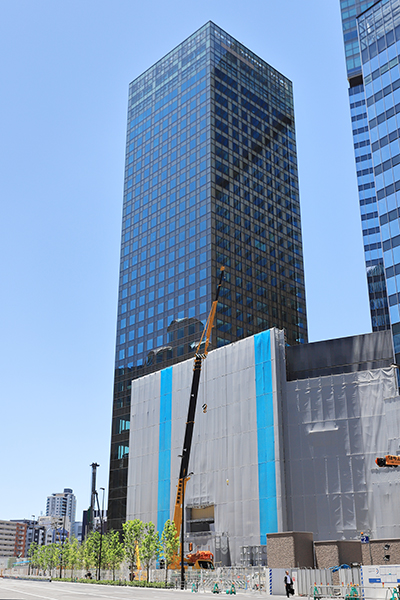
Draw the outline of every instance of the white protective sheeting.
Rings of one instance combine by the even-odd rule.
[[[222,554],[230,554],[233,564],[240,562],[240,547],[260,545],[260,528],[259,471],[254,338],[251,337],[211,352],[203,363],[200,384],[189,469],[193,474],[187,484],[185,502],[189,518],[191,509],[214,505],[214,523],[209,534],[193,534],[190,538],[194,545],[214,551],[220,547]],[[155,373],[132,382],[132,397],[127,519],[137,518],[157,524],[158,465],[160,398],[160,373]],[[170,514],[172,518],[189,399],[193,370],[193,361],[186,361],[173,366],[172,387],[172,415],[170,465]],[[276,402],[278,382],[275,374],[276,348],[281,337],[280,352],[283,347],[283,334],[277,330],[271,330],[271,360],[273,396]],[[283,467],[276,470],[278,525],[283,523],[282,507],[284,494],[280,488],[283,476]],[[276,462],[280,461],[279,427],[275,427],[275,446]],[[278,408],[274,406],[271,420],[278,419]],[[201,409],[207,403],[207,413]]]
[[[127,515],[127,520],[137,518],[144,521],[152,521],[156,524],[157,506],[158,465],[159,427],[160,371],[136,380],[132,384],[132,401],[128,476]]]

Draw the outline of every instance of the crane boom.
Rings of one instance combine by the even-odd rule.
[[[209,344],[217,307],[219,294],[223,279],[224,273],[224,267],[221,267],[219,280],[215,297],[200,340],[195,352],[193,374],[185,432],[177,490],[174,512],[174,521],[177,532],[180,532],[182,521],[182,502],[188,478],[187,477],[193,434],[195,416],[202,364],[202,361],[207,357]],[[200,353],[200,348],[205,338],[204,352]]]

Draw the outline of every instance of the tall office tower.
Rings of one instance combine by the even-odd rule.
[[[400,123],[396,121],[397,86],[399,82],[399,70],[397,63],[398,48],[396,41],[396,31],[399,2],[378,1],[341,0],[342,17],[353,131],[366,264],[373,330],[392,329],[396,361],[400,361],[400,326],[398,288],[396,278],[400,272],[400,261],[396,257],[396,244],[400,243],[399,231],[397,190],[400,177],[396,171],[397,162],[400,158],[398,140]]]
[[[365,258],[372,326],[373,331],[389,329],[390,325],[383,260],[383,256],[375,188],[375,182],[372,161],[370,137],[368,128],[367,107],[366,103],[357,30],[357,15],[362,11],[373,4],[375,0],[341,0],[341,11],[346,60],[347,73],[349,84],[349,93],[359,197],[363,236]]]
[[[390,321],[392,330],[396,363],[400,363],[400,192],[400,71],[399,67],[400,53],[400,0],[380,0],[358,17],[358,29],[361,55],[362,71],[368,115],[368,123],[370,135],[373,167],[374,171],[377,205],[379,219]]]
[[[307,342],[307,329],[292,86],[290,81],[214,24],[209,22],[130,84],[129,97],[122,233],[108,516],[109,528],[119,529],[126,516],[127,471],[129,444],[131,380],[192,356],[213,300],[221,265],[226,267],[212,342],[214,349],[274,326],[285,329],[288,345]]]
[[[64,488],[63,493],[54,493],[47,497],[46,508],[46,516],[63,518],[65,516],[66,518],[65,523],[65,527],[72,535],[76,514],[76,498],[71,488]]]

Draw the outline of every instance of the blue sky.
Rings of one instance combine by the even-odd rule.
[[[0,195],[2,207],[0,229],[1,283],[1,435],[2,493],[0,497],[0,519],[28,518],[45,510],[46,496],[72,486],[78,498],[78,520],[89,502],[91,462],[99,462],[98,486],[107,487],[110,432],[127,99],[128,83],[207,21],[211,19],[292,80],[294,86],[308,316],[310,341],[370,332],[370,324],[341,30],[339,1],[252,0],[154,1],[100,0],[3,0],[0,4],[1,93],[0,98]]]

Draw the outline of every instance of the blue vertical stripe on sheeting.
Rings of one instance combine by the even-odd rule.
[[[159,448],[158,479],[157,523],[157,530],[161,533],[167,520],[171,518],[170,513],[170,494],[171,478],[170,474],[171,456],[171,427],[172,405],[172,380],[173,368],[169,367],[161,371],[160,400]]]
[[[263,546],[266,542],[266,533],[277,532],[277,513],[274,432],[272,374],[271,351],[271,343],[270,330],[254,335],[255,364],[256,402],[258,459],[259,499],[260,527],[260,542]]]

